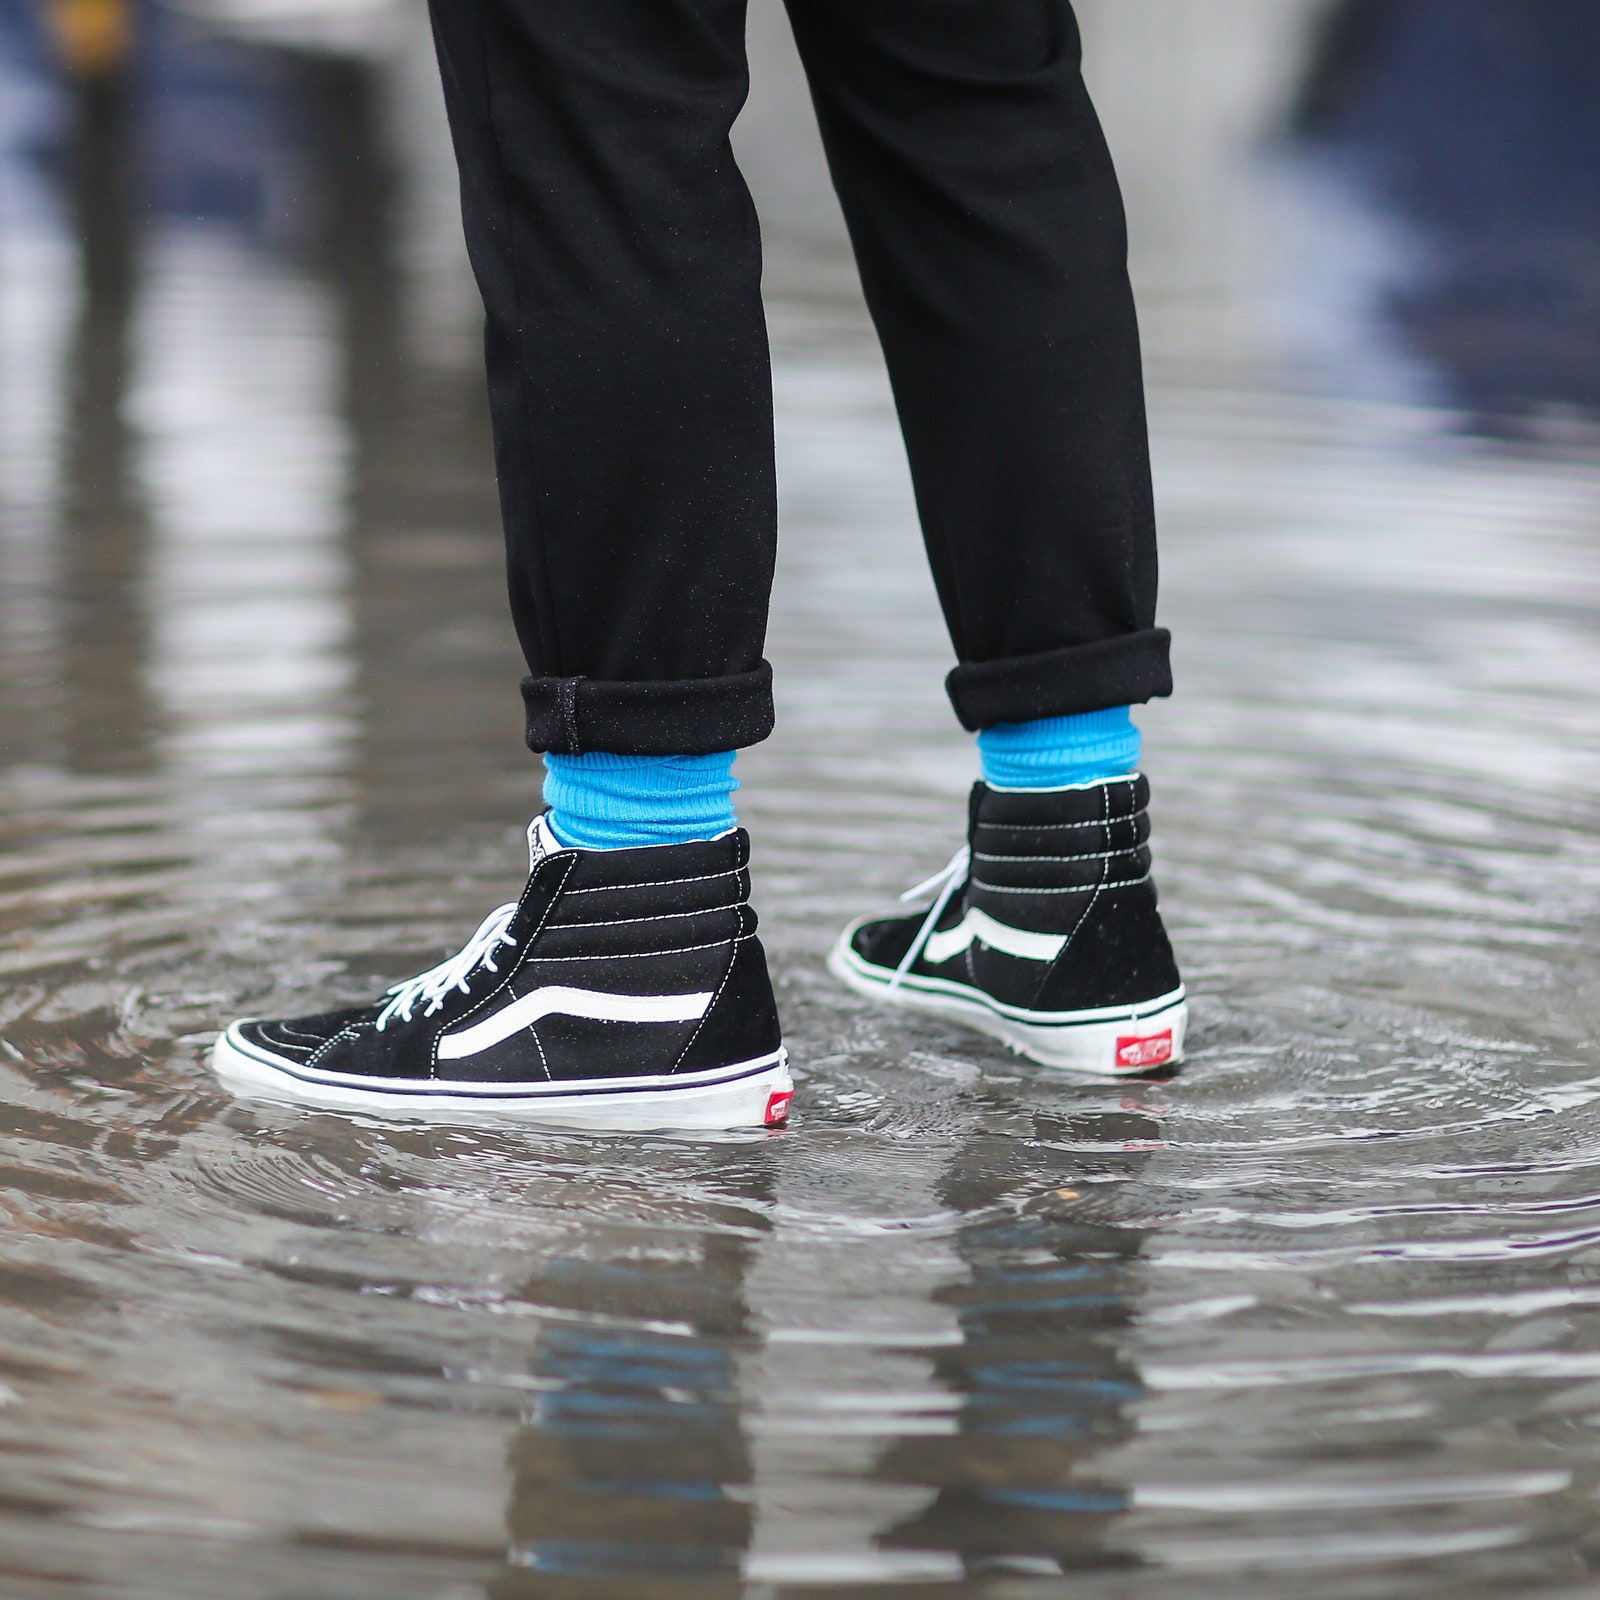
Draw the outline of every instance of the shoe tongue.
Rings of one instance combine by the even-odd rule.
[[[530,876],[545,858],[566,848],[560,842],[549,825],[546,814],[541,814],[531,821],[527,831]]]

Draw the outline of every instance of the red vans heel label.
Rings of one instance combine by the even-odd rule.
[[[1116,1040],[1116,1062],[1119,1067],[1130,1068],[1158,1066],[1172,1061],[1174,1050],[1173,1030],[1169,1028],[1157,1034],[1141,1036],[1122,1036]]]

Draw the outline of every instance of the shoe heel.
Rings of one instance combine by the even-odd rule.
[[[1043,1066],[1098,1076],[1134,1077],[1175,1066],[1183,1060],[1188,1016],[1187,1004],[1180,1005],[1147,1018],[1057,1026],[1026,1023],[995,1015],[973,1023],[1000,1038],[1016,1052]]]

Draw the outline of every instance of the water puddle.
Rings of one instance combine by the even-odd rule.
[[[0,1319],[0,1585],[8,1595],[476,1597],[925,1593],[1154,1599],[1589,1594],[1600,1439],[1600,747],[1600,472],[1579,456],[1462,442],[1430,416],[1224,389],[1163,389],[1155,405],[1168,598],[1183,695],[1146,713],[1161,886],[1197,1009],[1193,1060],[1165,1082],[1065,1082],[937,1022],[880,1017],[834,986],[820,961],[836,927],[939,865],[955,843],[972,759],[939,688],[947,663],[884,382],[850,317],[777,308],[785,534],[772,651],[781,678],[780,737],[741,760],[763,914],[800,1083],[788,1132],[699,1139],[379,1126],[229,1103],[204,1071],[204,1045],[222,1020],[366,994],[437,959],[513,888],[537,770],[523,749],[476,372],[408,335],[404,276],[353,279],[179,220],[149,230],[126,301],[82,299],[44,211],[0,246]]]

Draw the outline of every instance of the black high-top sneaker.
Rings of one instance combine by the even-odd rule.
[[[709,842],[608,851],[565,849],[540,817],[529,828],[531,872],[523,897],[490,913],[460,953],[369,1004],[290,1021],[237,1021],[216,1041],[213,1069],[234,1092],[343,1111],[414,1119],[484,1115],[594,1127],[710,1129],[780,1125],[793,1092],[774,997],[749,898],[748,837],[741,829]]]
[[[1181,1060],[1187,1016],[1185,993],[1157,907],[1148,851],[1148,782],[1140,775],[1129,776],[1049,792],[996,790],[977,783],[970,799],[969,845],[939,874],[902,897],[908,901],[934,894],[931,910],[897,917],[859,920],[844,931],[829,957],[830,970],[853,989],[882,1002],[947,1016],[995,1036],[1041,1064],[1105,1075],[1134,1074]]]

